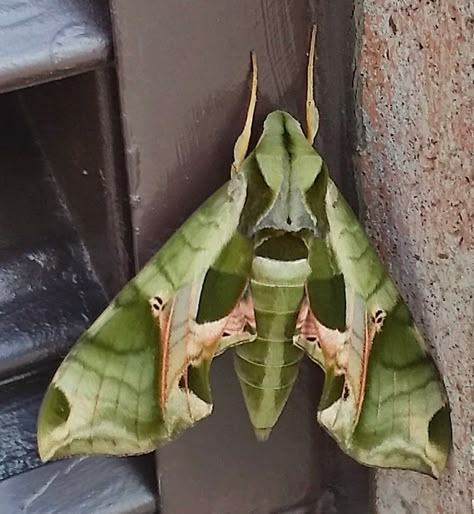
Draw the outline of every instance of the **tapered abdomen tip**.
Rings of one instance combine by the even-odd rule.
[[[264,442],[268,440],[270,436],[272,429],[273,428],[258,428],[254,427],[254,431],[257,439],[260,442]]]

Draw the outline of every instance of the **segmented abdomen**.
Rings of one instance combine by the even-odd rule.
[[[253,262],[250,289],[253,298],[256,326],[258,336],[254,342],[236,347],[234,351],[234,364],[241,386],[250,418],[259,439],[266,439],[282,412],[297,376],[299,363],[304,353],[293,345],[293,341],[299,309],[304,293],[304,285],[309,272],[307,260],[287,261],[278,261],[262,257],[256,257]]]

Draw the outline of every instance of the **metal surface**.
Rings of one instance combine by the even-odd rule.
[[[0,190],[0,301],[1,316],[0,333],[0,378],[10,377],[55,355],[61,355],[85,327],[89,319],[95,315],[105,302],[105,297],[102,289],[93,276],[77,230],[73,227],[67,211],[61,203],[55,182],[48,165],[28,129],[15,94],[0,96],[0,157],[1,161]]]
[[[130,255],[131,235],[129,216],[129,201],[124,161],[119,107],[114,73],[110,70],[100,70],[93,73],[87,73],[71,78],[23,90],[20,95],[22,105],[36,144],[39,148],[48,168],[54,176],[64,202],[84,245],[88,252],[94,272],[110,299],[130,277],[132,266]]]
[[[50,464],[4,481],[0,483],[0,507],[3,512],[11,514],[151,514],[156,513],[156,502],[154,492],[154,470],[150,462],[143,458],[125,459],[96,457],[70,459]]]
[[[124,248],[127,242],[122,203],[128,200],[121,187],[121,158],[113,80],[108,73],[91,73],[27,90],[0,96],[0,156],[2,173],[0,181],[0,512],[17,513],[153,513],[156,509],[156,487],[152,456],[136,459],[72,459],[41,467],[36,450],[36,423],[39,404],[57,363],[74,340],[106,304],[106,296],[98,278],[111,294],[124,280],[129,270]]]
[[[472,512],[474,474],[472,451],[474,419],[473,398],[474,378],[473,319],[474,263],[474,215],[472,50],[474,3],[451,0],[439,2],[400,2],[364,0],[361,18],[359,72],[360,114],[359,184],[365,222],[419,324],[444,378],[452,409],[453,447],[447,469],[438,482],[410,472],[382,471],[376,473],[376,506],[378,514],[467,514]]]
[[[1,0],[0,5],[0,92],[28,86],[93,69],[105,64],[111,57],[110,27],[106,0]]]
[[[128,200],[121,187],[121,144],[113,83],[107,72],[91,73],[26,90],[0,96],[0,157],[1,161],[0,194],[0,380],[4,380],[0,388],[0,479],[40,465],[36,453],[36,419],[38,406],[51,373],[38,375],[47,362],[63,357],[71,344],[107,303],[107,296],[116,291],[128,275],[129,265],[124,248],[127,242],[122,203]]]
[[[313,20],[319,24],[317,79],[317,97],[321,110],[321,130],[316,145],[327,159],[333,175],[354,203],[350,147],[352,56],[352,5],[342,0],[329,3],[280,1],[192,2],[181,0],[146,0],[138,3],[127,0],[112,0],[111,5],[122,107],[137,265],[143,264],[202,201],[229,177],[234,141],[241,130],[249,98],[250,50],[255,49],[259,64],[259,93],[253,140],[259,136],[264,116],[274,108],[282,108],[303,119],[305,100],[305,77],[310,27]],[[266,444],[258,444],[253,436],[230,363],[225,355],[214,363],[212,380],[215,402],[214,415],[157,454],[162,514],[227,514],[288,512],[331,511],[332,505],[341,513],[367,513],[368,472],[345,457],[316,425],[316,406],[321,391],[315,366],[305,366],[280,423]]]
[[[51,83],[0,96],[0,343],[0,513],[97,513],[150,514],[156,512],[156,482],[152,456],[126,459],[91,458],[66,460],[40,467],[36,449],[36,423],[39,404],[56,366],[71,344],[124,282],[130,273],[130,234],[127,213],[129,199],[124,178],[120,116],[113,73],[109,70],[81,73],[108,64],[111,54],[107,2],[100,0],[33,0],[0,2],[0,92],[46,82]],[[57,82],[52,80],[70,75],[77,75]]]

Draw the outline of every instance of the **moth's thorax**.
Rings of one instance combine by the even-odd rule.
[[[305,194],[314,183],[321,169],[322,159],[307,140],[299,123],[288,113],[281,111],[274,111],[266,117],[262,135],[255,148],[243,164],[243,170],[249,182],[249,191],[245,209],[252,212],[254,231],[269,228],[291,232],[297,232],[303,229],[315,230],[316,221],[306,203]]]

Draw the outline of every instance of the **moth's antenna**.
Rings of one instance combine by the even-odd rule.
[[[255,52],[253,50],[251,54],[252,66],[252,83],[250,100],[245,123],[242,132],[236,141],[234,148],[234,161],[232,165],[231,172],[232,176],[239,171],[241,165],[246,156],[251,136],[251,131],[257,99],[257,88],[258,72],[256,56]]]
[[[319,125],[319,113],[314,100],[314,69],[315,51],[317,27],[315,23],[312,28],[311,36],[307,72],[307,88],[306,111],[307,134],[307,138],[310,143],[313,144]]]

